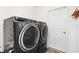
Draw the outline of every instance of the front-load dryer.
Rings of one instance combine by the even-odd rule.
[[[47,51],[47,42],[48,32],[48,28],[46,23],[44,22],[40,22],[40,20],[38,26],[40,33],[39,43],[38,46],[38,51],[39,53],[43,53]]]
[[[11,17],[7,19],[4,21],[4,51],[6,51],[12,48],[13,48],[16,53],[22,53],[20,52],[24,53],[28,53],[26,52],[31,53],[37,52],[39,37],[39,30],[36,24],[31,23],[30,24],[29,19],[27,19],[19,17]]]

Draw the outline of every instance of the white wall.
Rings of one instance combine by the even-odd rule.
[[[35,18],[35,14],[36,10],[35,7],[31,6],[33,7],[27,6],[22,7],[24,6],[20,7],[16,6],[18,7],[12,6],[14,7],[10,6],[5,7],[7,6],[4,7],[3,5],[1,8],[0,6],[0,51],[3,51],[3,20],[6,18],[13,16],[19,16],[28,18],[33,19],[37,19]]]
[[[37,10],[36,15],[37,16],[36,19],[38,20],[47,22],[48,16],[48,11],[52,9],[59,8],[56,6],[57,7],[53,6],[55,7],[45,6],[41,6],[43,7],[39,6],[39,7],[35,9]]]
[[[68,12],[67,10],[68,18],[68,24],[69,36],[69,52],[78,52],[79,54],[79,18],[77,19],[74,18],[69,15],[72,15],[73,11],[76,11],[74,10],[78,7],[67,7],[68,9],[67,8]]]
[[[69,51],[67,52],[79,52],[79,20],[77,20],[71,16],[76,7],[74,6],[75,7],[72,6],[70,7],[65,7],[67,8],[67,12],[64,13],[67,13],[67,23],[68,37],[68,41],[69,39],[68,44],[68,49]],[[55,7],[52,6],[48,7],[50,6],[45,6],[41,7],[41,6],[38,8],[36,9],[38,10],[36,16],[38,17],[35,19],[39,20],[44,21],[48,23],[49,19],[48,15],[49,17],[49,11],[50,11],[57,8],[62,7],[62,6],[57,7],[53,6]],[[48,47],[49,47],[51,43],[50,42],[49,38],[52,40],[54,38],[50,38],[48,35]],[[63,16],[63,18],[64,18],[64,17]],[[54,41],[52,41],[52,42],[53,42]]]

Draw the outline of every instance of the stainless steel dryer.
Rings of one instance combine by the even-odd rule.
[[[32,53],[37,52],[39,37],[39,30],[36,24],[31,23],[30,24],[29,19],[27,19],[19,17],[11,17],[7,19],[4,21],[4,51],[6,51],[12,48],[13,48],[16,53],[22,53],[20,52],[25,53],[29,52]]]
[[[47,42],[48,32],[48,28],[46,23],[42,22],[39,21],[38,27],[40,32],[40,36],[38,46],[38,51],[39,53],[43,53],[47,51]]]

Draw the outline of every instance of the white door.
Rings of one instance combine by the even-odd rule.
[[[50,47],[55,48],[64,52],[67,52],[68,50],[68,40],[67,27],[67,22],[66,24],[67,20],[67,12],[66,8],[60,8],[62,9],[58,8],[60,9],[54,9],[56,10],[49,11],[49,21],[48,19],[49,23],[48,21],[49,32],[50,42],[49,40],[50,44]]]

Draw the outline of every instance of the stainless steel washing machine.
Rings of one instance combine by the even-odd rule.
[[[15,50],[14,51],[14,52],[19,53],[23,52],[21,53],[28,53],[26,52],[30,53],[28,52],[33,53],[37,52],[39,38],[40,34],[38,33],[40,33],[37,25],[33,23],[29,22],[29,19],[27,19],[20,17],[9,17],[11,18],[7,18],[4,22],[4,50],[5,52],[11,49]]]

